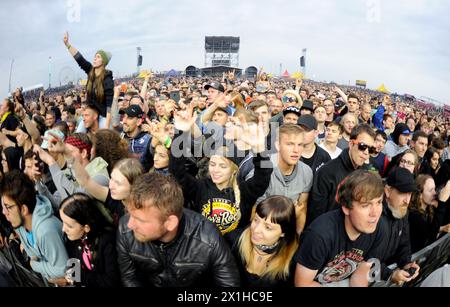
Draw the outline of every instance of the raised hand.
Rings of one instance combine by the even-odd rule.
[[[175,111],[174,114],[174,124],[176,129],[186,132],[190,130],[194,124],[197,118],[197,113],[193,113],[194,104],[190,103],[188,108],[186,110],[182,111]]]
[[[224,95],[219,95],[214,102],[218,107],[223,108],[224,108],[224,109],[228,107],[229,103],[229,102],[226,101],[226,96]]]
[[[67,46],[69,45],[69,33],[66,31],[64,35],[63,41],[66,47]]]
[[[243,131],[242,130],[241,140],[251,146],[254,153],[260,153],[265,150],[266,142],[266,136],[264,130],[264,124],[262,119],[260,116],[258,124],[250,123],[249,125],[246,121],[245,116],[241,115],[238,117],[241,123]]]
[[[35,144],[33,147],[33,152],[45,163],[50,166],[51,165],[56,162],[55,161],[54,158],[46,151],[42,149],[39,145]]]
[[[51,132],[49,132],[48,147],[48,151],[54,153],[59,153],[66,154],[68,153],[65,145],[63,141],[56,135]]]

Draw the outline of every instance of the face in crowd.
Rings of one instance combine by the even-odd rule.
[[[163,169],[168,167],[169,163],[169,153],[167,149],[162,145],[159,145],[155,147],[154,160],[154,165],[155,169]]]
[[[89,129],[95,126],[96,122],[98,122],[98,113],[94,110],[90,108],[86,108],[83,112],[83,119],[84,125],[86,129]]]
[[[297,124],[299,117],[299,115],[292,112],[288,112],[283,118],[283,123],[286,124]]]
[[[350,157],[355,167],[359,167],[363,165],[368,160],[370,156],[369,152],[370,148],[374,146],[374,140],[371,136],[366,133],[361,133],[356,139],[349,142],[349,151]]]
[[[208,102],[213,102],[220,96],[221,92],[214,88],[210,87],[209,89],[208,87]]]
[[[283,109],[283,105],[281,101],[282,100],[274,99],[271,103],[269,100],[270,106],[271,115],[274,116],[280,113]]]
[[[126,114],[124,114],[123,121],[123,132],[127,134],[131,134],[135,132],[138,128],[140,124],[142,121],[142,119],[137,117],[131,117]]]
[[[24,216],[28,207],[24,206],[18,204],[12,199],[6,195],[2,195],[2,211],[8,221],[9,222],[10,222],[12,227],[16,229],[17,228],[24,225]]]
[[[326,114],[329,115],[334,113],[334,105],[332,101],[328,99],[326,99],[323,104],[324,107],[326,111]]]
[[[375,139],[374,145],[377,154],[381,153],[384,149],[386,142],[386,141],[381,135],[377,135]]]
[[[228,118],[228,114],[222,110],[220,109],[219,109],[215,111],[212,118],[212,121],[223,127],[226,125]]]
[[[411,138],[411,134],[400,134],[398,144],[400,147],[408,145],[409,141]]]
[[[336,125],[331,125],[326,128],[326,133],[325,138],[327,142],[333,144],[337,144],[339,140],[341,135],[339,127],[335,126]]]
[[[404,193],[400,191],[393,187],[386,185],[385,190],[386,199],[393,216],[397,219],[401,219],[406,216],[411,198],[412,194],[411,192]]]
[[[358,99],[352,97],[348,99],[348,112],[352,113],[356,113],[359,109],[359,104]]]
[[[382,213],[383,209],[382,201],[383,199],[383,194],[382,196],[369,200],[363,198],[359,201],[353,200],[352,203],[352,208],[342,207],[344,214],[349,218],[350,224],[353,229],[355,233],[370,234],[375,232],[377,225]]]
[[[88,225],[82,225],[76,220],[70,217],[65,214],[63,208],[61,208],[59,212],[60,214],[61,219],[63,223],[63,231],[67,236],[67,237],[70,241],[74,241],[79,240],[85,237],[90,231],[90,226]]]
[[[229,183],[232,176],[237,170],[233,169],[231,161],[224,157],[216,155],[213,155],[209,162],[209,172],[211,176],[211,179],[215,185],[223,185]]]
[[[270,120],[270,116],[269,109],[268,107],[264,105],[254,110],[254,111],[262,120],[264,127],[268,127]]]
[[[316,108],[314,112],[314,116],[316,119],[318,123],[323,123],[325,122],[327,118],[327,114],[325,108],[322,106],[320,106]]]
[[[284,237],[280,224],[274,223],[270,221],[272,220],[270,215],[265,219],[261,218],[256,212],[251,224],[250,228],[251,234],[251,240],[252,244],[257,245],[262,245],[271,246],[278,242],[283,235]]]
[[[399,163],[399,166],[408,170],[413,174],[415,173],[415,170],[416,164],[414,155],[411,153],[405,153],[401,159]]]
[[[428,138],[424,137],[418,137],[417,141],[413,142],[412,141],[412,146],[416,152],[419,157],[419,158],[423,158],[428,147]]]
[[[287,166],[293,166],[297,164],[301,157],[304,149],[304,133],[299,133],[295,134],[288,133],[290,134],[280,134],[279,139],[275,144],[279,154],[279,161]]]
[[[111,194],[111,198],[115,200],[124,200],[129,197],[131,189],[131,187],[130,183],[126,177],[117,169],[113,169],[109,183],[109,187]]]

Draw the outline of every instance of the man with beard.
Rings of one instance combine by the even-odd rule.
[[[142,125],[144,112],[139,105],[131,105],[126,109],[119,113],[124,114],[123,121],[123,129],[122,138],[128,142],[129,146],[129,152],[132,158],[136,158],[142,162],[143,162],[143,156],[146,150],[151,139],[149,134],[141,130],[140,126]]]
[[[382,217],[385,221],[387,225],[386,232],[384,235],[386,242],[386,247],[382,263],[382,280],[389,278],[394,283],[401,285],[405,282],[408,282],[417,277],[420,267],[415,263],[411,263],[411,248],[408,218],[408,208],[412,193],[418,190],[413,176],[411,172],[403,168],[395,168],[388,176],[384,190],[385,194]],[[394,263],[399,267],[393,272],[386,267]],[[407,271],[411,268],[416,269],[415,273],[412,275]]]
[[[117,239],[118,261],[123,284],[128,287],[209,287],[213,286],[222,287],[239,287],[239,274],[236,263],[228,246],[215,225],[199,214],[183,208],[184,200],[182,189],[172,177],[155,173],[143,175],[136,179],[132,187],[130,199],[127,205],[128,214],[121,219],[119,227]]]

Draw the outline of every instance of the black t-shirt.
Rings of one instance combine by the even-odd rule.
[[[109,210],[112,216],[113,220],[113,226],[117,228],[120,218],[125,215],[125,207],[122,201],[112,199],[110,190],[108,190],[108,195],[104,203],[105,207],[105,208]]]
[[[355,241],[351,241],[348,236],[345,229],[344,222],[345,217],[341,209],[338,209],[324,214],[315,220],[305,231],[302,235],[299,248],[293,258],[296,262],[309,269],[318,271],[315,280],[323,284],[341,281],[350,277],[357,268],[360,263],[373,258],[381,259],[381,254],[384,249],[383,233],[384,225],[381,218],[375,232],[371,234],[361,234]]]
[[[261,276],[251,273],[247,271],[246,264],[241,256],[239,248],[239,240],[243,233],[245,229],[239,229],[226,234],[224,236],[230,246],[237,263],[240,275],[242,287],[253,287],[262,288],[269,287],[273,288],[288,287],[294,287],[294,277],[295,273],[296,263],[293,259],[291,259],[289,269],[289,276],[285,279],[272,279],[266,276]]]
[[[316,149],[312,157],[311,158],[307,158],[301,157],[301,161],[308,165],[312,170],[314,175],[325,163],[326,163],[331,160],[330,156],[325,150],[320,147],[316,145]]]

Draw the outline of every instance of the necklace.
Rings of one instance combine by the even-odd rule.
[[[271,255],[270,254],[262,253],[256,248],[254,248],[254,251],[257,257],[256,259],[258,263],[261,263],[265,258],[267,262],[266,265],[267,266],[269,262],[269,260]]]

